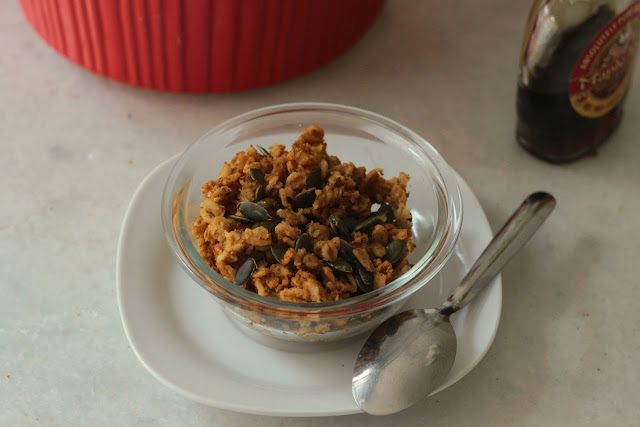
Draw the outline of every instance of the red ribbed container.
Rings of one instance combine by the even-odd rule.
[[[23,11],[31,25],[46,42],[67,58],[86,69],[121,82],[152,89],[179,92],[229,92],[275,84],[309,72],[336,57],[353,45],[371,27],[385,0],[20,0]]]

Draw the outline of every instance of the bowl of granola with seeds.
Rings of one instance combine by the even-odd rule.
[[[412,293],[427,285],[449,258],[457,241],[462,221],[461,195],[453,171],[431,145],[409,129],[377,114],[347,106],[318,103],[299,103],[269,107],[249,112],[218,125],[188,148],[176,163],[165,185],[161,211],[166,237],[172,251],[191,278],[209,292],[241,330],[295,342],[333,342],[366,333],[396,312]]]

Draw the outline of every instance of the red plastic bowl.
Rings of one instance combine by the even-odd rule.
[[[385,0],[47,0],[20,0],[23,11],[31,25],[46,42],[70,60],[93,72],[128,84],[154,89],[181,92],[223,92],[241,90],[274,84],[309,72],[336,57],[354,44],[371,27]]]

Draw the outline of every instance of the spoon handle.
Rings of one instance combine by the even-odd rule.
[[[530,195],[513,214],[495,236],[468,272],[450,298],[436,309],[444,314],[449,315],[461,309],[488,285],[511,258],[535,233],[550,214],[556,205],[555,197],[545,192],[537,192]]]

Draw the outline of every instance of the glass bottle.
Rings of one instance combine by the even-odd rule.
[[[633,73],[634,58],[640,38],[640,0],[536,0],[530,12],[522,48],[517,96],[517,140],[528,151],[546,160],[558,163],[571,161],[590,153],[612,133],[620,122],[623,105]]]

